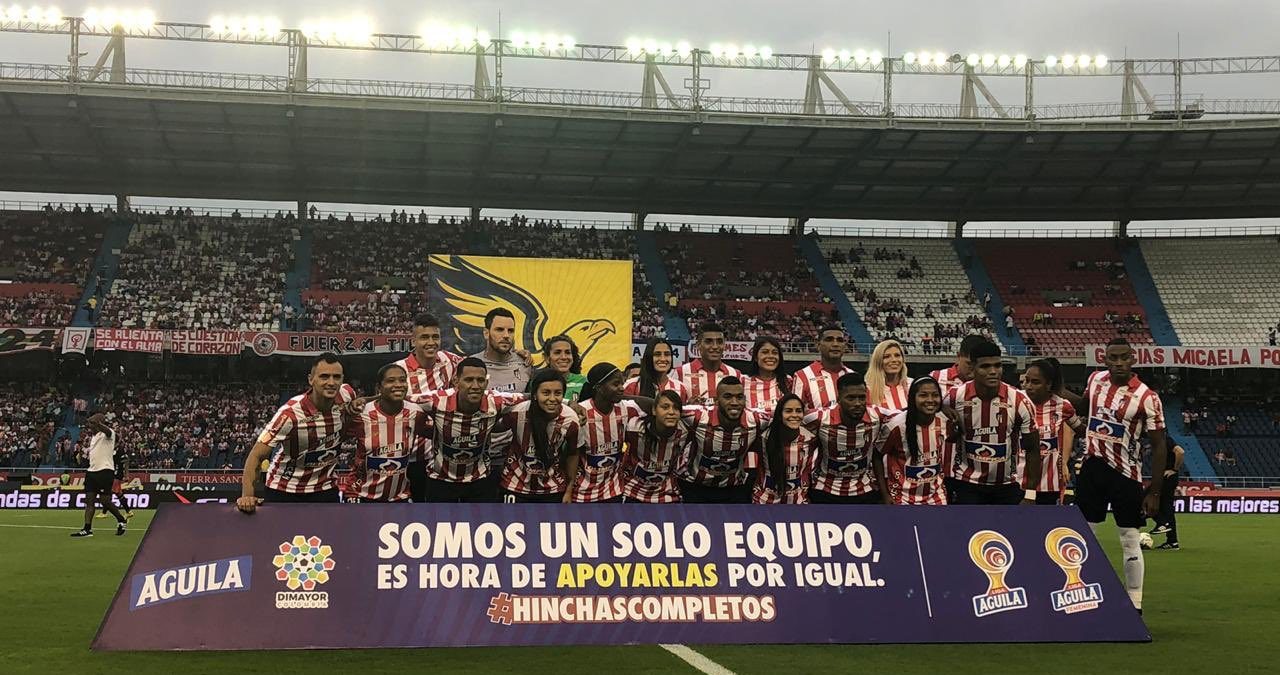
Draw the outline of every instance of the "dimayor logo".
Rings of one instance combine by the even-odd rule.
[[[1101,585],[1096,583],[1085,583],[1081,577],[1081,569],[1088,557],[1088,551],[1085,539],[1075,530],[1063,526],[1052,530],[1046,535],[1045,542],[1046,551],[1051,560],[1063,571],[1066,577],[1066,583],[1062,589],[1051,593],[1052,606],[1054,610],[1069,614],[1096,609],[1103,601]]]
[[[500,351],[524,349],[531,353],[536,367],[544,367],[542,349],[550,338],[561,335],[571,338],[586,370],[599,361],[621,365],[630,361],[632,305],[632,263],[628,261],[511,258],[444,255],[436,254],[429,259],[429,305],[441,315],[444,346],[458,353],[475,353],[484,349],[484,317],[493,309],[506,309],[514,315],[514,335],[491,331],[490,339]],[[547,236],[558,236],[568,231],[550,231]]]
[[[328,593],[315,591],[316,586],[327,582],[335,564],[330,546],[324,545],[319,537],[297,535],[290,541],[279,544],[279,553],[271,560],[276,569],[276,579],[286,584],[291,592],[276,592],[275,603],[277,609],[311,609],[328,607]]]
[[[988,577],[988,588],[986,592],[972,598],[975,616],[981,617],[1002,612],[1026,608],[1028,604],[1025,589],[1021,587],[1009,587],[1006,583],[1006,576],[1011,568],[1014,558],[1013,548],[1007,538],[995,531],[985,530],[975,533],[971,538],[969,544],[969,555],[976,566]]]

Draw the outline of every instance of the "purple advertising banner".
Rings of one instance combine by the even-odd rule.
[[[93,646],[101,650],[162,650],[701,643],[875,643],[1149,641],[1151,637],[1077,509],[1070,507],[921,507],[864,506],[431,504],[391,505],[267,505],[249,517],[226,505],[161,506],[108,611]]]

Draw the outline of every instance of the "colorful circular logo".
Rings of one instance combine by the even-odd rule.
[[[255,335],[252,341],[253,350],[259,356],[269,356],[275,353],[278,347],[278,342],[275,336],[268,332],[260,332]]]
[[[330,545],[322,545],[322,540],[317,536],[305,537],[297,534],[291,541],[280,544],[278,555],[274,556],[272,563],[277,569],[276,576],[277,580],[285,583],[290,590],[299,590],[310,591],[329,580],[329,574],[335,566]]]

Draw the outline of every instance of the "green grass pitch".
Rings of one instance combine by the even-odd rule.
[[[1280,520],[1272,516],[1182,516],[1179,521],[1184,550],[1147,552],[1146,619],[1155,639],[1152,644],[1034,645],[694,646],[700,653],[739,674],[856,673],[1068,673],[1075,675],[1094,673],[1280,673]],[[101,534],[85,541],[68,538],[81,516],[73,511],[0,512],[0,576],[4,611],[0,613],[0,673],[130,673],[207,673],[358,672],[362,674],[403,672],[561,674],[568,673],[696,673],[685,662],[655,646],[199,653],[94,653],[88,647],[152,514],[139,512],[126,536],[114,537],[109,519],[96,521]],[[1109,525],[1101,538],[1111,560],[1118,560],[1118,543]]]

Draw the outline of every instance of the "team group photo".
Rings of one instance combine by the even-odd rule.
[[[0,625],[0,671],[221,672],[282,668],[491,672],[746,673],[856,670],[986,672],[994,662],[1020,662],[1040,672],[1272,672],[1278,583],[1265,574],[1280,548],[1280,295],[1280,102],[1267,97],[1280,75],[1265,2],[1179,6],[855,7],[819,0],[792,6],[485,2],[427,7],[383,0],[362,5],[259,6],[162,2],[133,6],[0,5],[0,526],[11,611]]]

